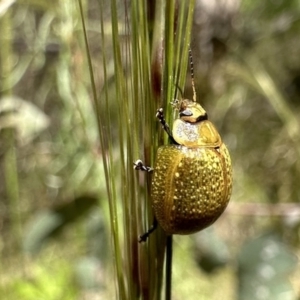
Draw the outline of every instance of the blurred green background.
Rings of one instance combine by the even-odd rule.
[[[0,5],[0,250],[0,299],[115,299],[116,289],[105,179],[98,135],[95,109],[92,100],[91,86],[78,3],[70,0],[29,0],[25,1],[1,0]],[[300,121],[300,2],[296,0],[268,0],[264,1],[236,0],[197,0],[196,4],[191,41],[198,99],[207,111],[211,121],[215,123],[231,153],[234,171],[234,186],[231,201],[224,215],[210,228],[192,236],[174,236],[173,281],[173,299],[260,300],[264,299],[293,300],[300,299],[300,270],[298,262],[300,239]],[[106,56],[105,71],[101,53],[112,50],[110,1],[100,1],[107,36],[105,46],[99,42],[99,1],[91,0],[85,3],[85,16],[96,83],[108,85],[115,80],[112,54]],[[124,21],[126,1],[119,1],[118,11],[120,20]],[[192,98],[190,80],[186,81],[185,97]],[[114,92],[110,90],[111,111],[115,109]],[[114,130],[111,140],[118,141],[118,130]],[[117,163],[121,159],[115,153],[114,159]],[[121,42],[126,43],[126,31]]]

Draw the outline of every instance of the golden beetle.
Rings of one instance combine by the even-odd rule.
[[[208,120],[206,111],[196,101],[196,94],[193,85],[194,95],[193,100],[182,99],[173,101],[172,105],[178,112],[179,118],[174,121],[172,133],[165,121],[162,108],[157,111],[157,117],[173,143],[172,145],[161,146],[158,150],[154,169],[144,166],[141,160],[134,162],[135,169],[144,171],[153,172],[151,187],[152,204],[157,221],[167,234],[190,234],[201,230],[215,222],[224,211],[230,199],[232,188],[232,167],[229,153],[214,125]],[[140,241],[145,241],[149,235],[155,228],[155,224],[150,230],[140,237]]]

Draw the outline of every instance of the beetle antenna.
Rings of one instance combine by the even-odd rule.
[[[196,92],[194,80],[194,65],[192,56],[192,52],[190,46],[189,47],[189,54],[190,64],[191,80],[192,87],[193,93],[193,101],[196,102]]]

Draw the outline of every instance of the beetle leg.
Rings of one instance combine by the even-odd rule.
[[[153,171],[153,168],[143,165],[145,164],[142,162],[143,161],[139,159],[133,163],[134,167],[135,170],[139,170],[147,172],[149,172],[149,173]]]
[[[164,117],[163,108],[161,108],[157,110],[156,116],[157,118],[168,135],[170,139],[173,144],[178,144],[174,139],[171,131],[169,126],[166,122],[165,118]]]
[[[139,237],[139,243],[143,242],[147,242],[146,241],[149,236],[157,227],[158,223],[155,217],[152,225],[149,230],[148,230],[143,234]]]

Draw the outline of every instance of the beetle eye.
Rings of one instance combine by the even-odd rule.
[[[188,117],[193,115],[192,111],[188,109],[186,109],[182,111],[179,113],[180,118],[181,117]]]
[[[206,112],[204,115],[200,115],[196,120],[196,122],[205,121],[203,120],[208,120],[208,116]]]

